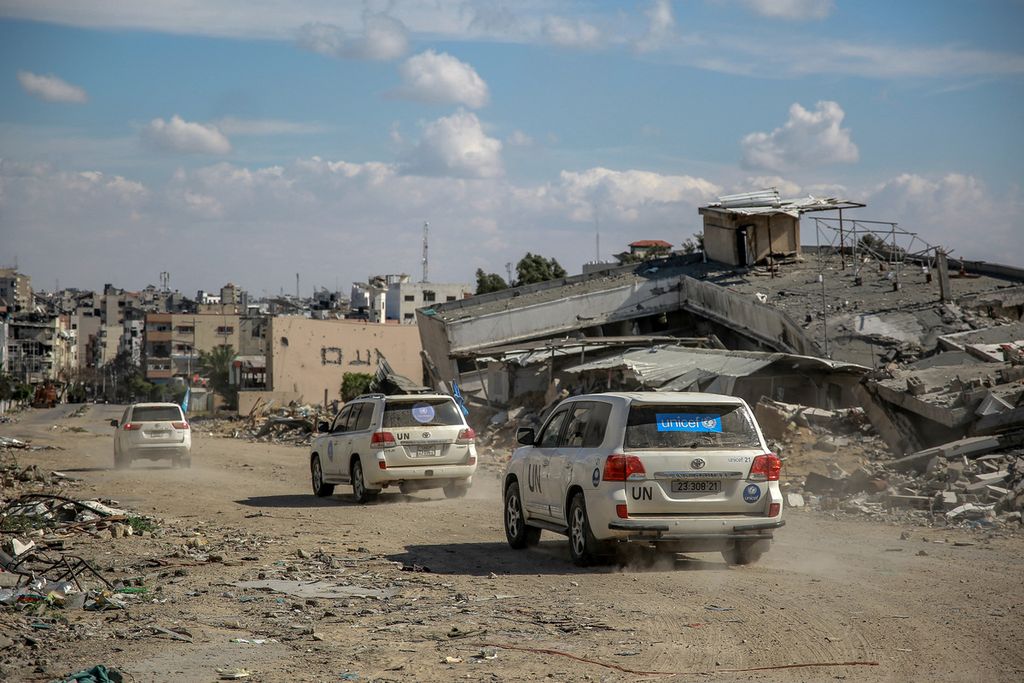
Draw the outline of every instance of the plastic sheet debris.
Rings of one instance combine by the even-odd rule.
[[[61,679],[58,683],[122,683],[123,677],[121,673],[114,669],[109,669],[103,665],[97,665],[89,669],[81,671]]]

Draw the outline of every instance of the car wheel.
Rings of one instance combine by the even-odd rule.
[[[728,565],[748,565],[757,562],[768,549],[769,541],[765,540],[760,540],[756,541],[737,541],[733,546],[722,551],[722,555]]]
[[[465,497],[468,493],[469,487],[464,481],[456,481],[458,482],[453,482],[443,487],[444,494],[447,498],[452,499]]]
[[[569,508],[569,542],[571,559],[577,566],[588,566],[594,564],[603,557],[605,550],[604,544],[597,540],[593,535],[586,510],[584,495],[580,492],[575,494]]]
[[[179,458],[178,465],[183,468],[191,468],[191,456]]]
[[[371,489],[367,488],[360,460],[356,458],[352,461],[351,472],[351,478],[354,498],[359,504],[364,504],[376,498],[380,491],[379,489]]]
[[[315,495],[319,497],[326,497],[333,494],[335,486],[324,482],[322,467],[319,456],[315,454],[311,460],[310,469],[311,467],[311,474],[312,488]]]
[[[525,521],[518,483],[514,481],[505,489],[504,514],[504,522],[506,537],[511,548],[520,549],[538,545],[541,534],[541,529],[536,527],[528,526]]]

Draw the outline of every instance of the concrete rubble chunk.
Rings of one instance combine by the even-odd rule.
[[[892,461],[887,465],[892,469],[903,472],[910,471],[923,472],[932,458],[937,457],[948,459],[964,456],[970,457],[983,455],[1001,448],[1001,442],[999,438],[994,436],[977,436],[962,439],[922,450]]]

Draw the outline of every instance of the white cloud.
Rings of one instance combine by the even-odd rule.
[[[635,43],[635,49],[640,52],[646,52],[656,50],[664,47],[676,37],[676,22],[671,3],[667,0],[654,0],[645,13],[648,19],[648,29],[646,34]]]
[[[835,101],[818,101],[814,111],[805,110],[798,102],[791,105],[787,122],[769,133],[759,132],[750,133],[741,140],[744,167],[778,170],[804,165],[857,162],[859,155],[858,149],[851,139],[849,129],[840,127],[845,115],[842,109]]]
[[[215,154],[221,155],[231,152],[231,146],[227,137],[215,126],[186,121],[175,114],[168,122],[161,118],[153,119],[142,131],[143,138],[155,146],[168,151],[184,153]]]
[[[310,22],[301,26],[298,33],[298,43],[300,47],[326,56],[366,60],[387,61],[398,59],[408,51],[408,30],[403,22],[384,13],[366,13],[363,18],[362,34],[347,39],[345,29],[337,25],[323,22]]]
[[[316,134],[325,132],[329,130],[329,126],[315,122],[301,122],[273,119],[241,119],[233,117],[225,117],[214,122],[217,129],[225,135],[258,136]]]
[[[830,15],[834,8],[834,0],[741,0],[750,10],[762,16],[792,20],[818,20],[823,19]]]
[[[801,196],[802,192],[801,186],[797,183],[776,175],[771,176],[758,176],[746,178],[743,185],[732,188],[731,192],[740,193],[775,187],[783,198],[795,198]]]
[[[520,147],[530,147],[534,145],[535,141],[531,136],[520,130],[515,130],[506,138],[506,142],[509,146]]]
[[[868,209],[875,217],[898,222],[901,229],[916,233],[926,242],[956,250],[956,256],[1018,266],[1024,263],[1024,243],[1019,225],[1019,217],[1024,211],[1024,200],[1016,189],[1003,196],[995,196],[983,182],[971,175],[952,173],[941,175],[924,175],[904,173],[874,187],[867,196]]]
[[[475,114],[461,110],[450,116],[441,118],[426,124],[423,128],[421,140],[409,156],[407,173],[419,175],[444,175],[473,178],[491,178],[504,174],[501,155],[502,141],[487,136]]]
[[[680,204],[696,205],[713,199],[721,193],[721,188],[715,184],[702,178],[687,176],[672,176],[637,170],[615,171],[599,167],[580,172],[561,171],[561,190],[570,209],[573,220],[584,221],[593,220],[595,209],[603,215],[610,214],[618,221],[635,222],[647,211],[668,209],[667,216],[678,209]]]
[[[582,19],[572,19],[556,16],[549,16],[544,19],[542,27],[542,33],[547,42],[563,47],[589,49],[600,47],[604,41],[601,31],[594,25]]]
[[[487,177],[410,175],[400,165],[309,157],[282,165],[248,167],[224,162],[196,168],[181,167],[168,182],[146,188],[130,179],[93,172],[63,172],[49,166],[0,163],[0,213],[13,225],[25,226],[5,239],[5,252],[18,254],[23,268],[42,281],[60,280],[84,287],[101,287],[105,273],[118,272],[118,285],[135,288],[153,281],[160,270],[168,270],[183,289],[214,288],[228,278],[255,293],[294,287],[294,273],[301,268],[303,283],[332,286],[378,273],[381,257],[393,271],[417,272],[420,261],[420,230],[424,219],[431,222],[431,273],[447,281],[471,282],[476,267],[499,273],[529,250],[557,258],[570,272],[579,272],[583,262],[593,258],[593,214],[598,213],[607,257],[637,239],[660,238],[674,243],[700,225],[695,207],[720,193],[718,186],[701,178],[665,175],[639,170],[581,169],[561,174],[545,184],[516,185],[501,175]],[[201,242],[203,249],[162,251],[158,266],[154,266],[152,244]]]
[[[54,75],[38,75],[28,71],[18,70],[17,77],[23,89],[30,94],[44,100],[52,102],[82,104],[88,102],[88,95],[83,88],[73,85]]]
[[[487,104],[489,93],[487,84],[470,65],[446,53],[436,53],[431,49],[407,59],[399,69],[404,84],[398,89],[397,94],[410,99],[433,103],[446,103],[463,104],[472,108],[479,108]]]

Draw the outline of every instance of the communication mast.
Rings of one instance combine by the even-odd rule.
[[[422,263],[422,278],[421,282],[426,283],[428,282],[428,245],[429,223],[425,221],[423,227]]]

